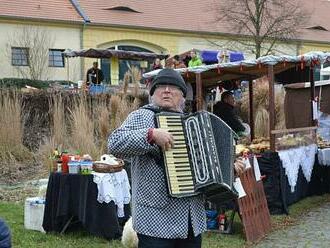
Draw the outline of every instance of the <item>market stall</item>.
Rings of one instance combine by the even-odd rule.
[[[277,159],[269,163],[279,167],[278,170],[284,172],[286,183],[282,183],[282,186],[273,185],[269,181],[270,187],[279,187],[278,191],[281,196],[276,198],[282,201],[282,206],[300,199],[300,195],[291,198],[288,189],[292,196],[297,190],[299,183],[298,178],[301,170],[307,181],[310,181],[316,152],[316,119],[315,104],[316,104],[313,73],[314,66],[330,60],[330,53],[316,52],[312,52],[299,56],[267,56],[252,60],[247,60],[236,62],[220,63],[190,68],[175,69],[184,76],[185,80],[193,85],[195,89],[196,109],[199,110],[205,108],[205,99],[204,95],[207,89],[213,88],[224,82],[228,82],[238,80],[244,80],[249,82],[249,119],[251,130],[251,142],[254,138],[253,93],[253,84],[254,80],[267,75],[269,87],[269,107],[267,110],[269,113],[269,140],[268,147],[261,144],[255,144],[254,148],[260,146],[264,148],[255,150],[256,153],[261,152],[259,159],[263,158],[263,150],[268,150],[277,156],[270,156]],[[308,120],[306,125],[301,128],[288,128],[275,130],[275,110],[274,87],[276,78],[281,74],[281,81],[283,78],[283,73],[290,70],[297,74],[301,73],[308,74],[306,81],[310,81],[309,97],[306,102],[310,111],[303,117]],[[154,71],[144,74],[144,78],[151,78],[156,75],[159,71]],[[265,181],[272,177],[269,174]],[[260,166],[262,172],[263,168],[262,162]],[[270,192],[267,198],[272,197]],[[293,161],[294,158],[299,162]],[[306,196],[303,193],[301,197]]]
[[[68,59],[70,58],[79,57],[99,59],[110,59],[111,73],[111,85],[117,85],[119,81],[118,72],[119,74],[119,61],[120,59],[140,61],[142,63],[148,61],[152,61],[157,58],[161,60],[165,59],[170,56],[166,54],[159,54],[148,52],[141,52],[121,50],[93,48],[78,50],[74,51],[70,50],[63,51],[63,56],[67,58],[68,70],[68,74],[69,72],[69,63]],[[68,76],[69,79],[69,74]]]

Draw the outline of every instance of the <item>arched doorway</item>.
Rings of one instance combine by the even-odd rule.
[[[123,59],[119,59],[118,64],[118,68],[112,68],[110,59],[101,59],[101,68],[103,72],[104,76],[104,81],[108,83],[111,83],[111,74],[112,74],[111,70],[118,70],[118,77],[115,81],[119,80],[120,81],[124,79],[124,74],[128,71],[130,67],[134,66],[140,68],[142,72],[143,73],[147,71],[151,68],[153,61],[146,61],[146,63],[141,63],[141,61]],[[115,49],[129,51],[144,52],[148,52],[153,53],[153,51],[151,51],[145,48],[137,46],[131,45],[119,45],[114,47],[114,46],[107,48],[110,49]]]

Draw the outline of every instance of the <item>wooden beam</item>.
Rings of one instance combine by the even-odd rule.
[[[273,151],[275,151],[275,135],[271,133],[275,128],[275,103],[274,84],[274,74],[273,65],[268,65],[268,71],[269,91],[269,129],[270,145],[270,149]]]
[[[288,129],[272,130],[271,133],[274,134],[291,133],[295,132],[299,132],[308,131],[315,130],[318,128],[315,126],[313,126],[311,127],[294,128]]]
[[[251,78],[249,81],[249,122],[251,130],[251,142],[254,138],[255,132],[254,127],[254,123],[253,106],[253,84]]]
[[[314,73],[314,69],[311,61],[310,70],[310,94],[311,102],[310,100],[311,108],[311,124],[312,126],[316,125],[316,120],[313,120],[313,102],[315,99],[315,88]]]
[[[201,73],[196,73],[196,97],[197,111],[198,111],[203,109],[203,89],[202,84]]]

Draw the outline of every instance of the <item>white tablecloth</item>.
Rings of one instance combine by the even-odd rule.
[[[297,181],[300,165],[304,175],[307,181],[310,182],[312,172],[315,159],[315,155],[317,151],[317,144],[311,144],[313,145],[303,146],[296,148],[284,150],[278,152],[280,158],[282,162],[282,165],[288,178],[289,185],[291,186],[291,192],[294,192]]]
[[[131,198],[130,191],[130,187],[128,177],[126,171],[123,169],[122,171],[114,173],[102,173],[92,172],[93,176],[93,181],[97,184],[98,192],[97,201],[101,203],[106,202],[104,203],[108,203],[113,200],[117,206],[118,210],[118,217],[124,217],[124,204],[128,204]]]
[[[320,165],[326,166],[330,166],[330,148],[325,148],[323,149],[318,149],[318,161]]]

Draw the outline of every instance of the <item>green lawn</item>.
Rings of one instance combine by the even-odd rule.
[[[61,248],[72,247],[104,247],[123,248],[118,240],[109,242],[103,239],[94,237],[84,232],[71,233],[62,235],[56,234],[44,234],[36,231],[32,231],[24,229],[24,214],[23,203],[0,202],[0,217],[6,220],[11,229],[13,238],[13,247],[26,247],[30,248],[39,247],[57,247]],[[304,212],[330,201],[330,195],[323,195],[306,198],[295,204],[290,207],[290,216],[280,215],[282,216],[272,216],[272,221],[274,228],[284,228],[285,226],[294,224],[301,216]],[[235,235],[222,235],[215,233],[207,233],[203,235],[203,247],[210,248],[218,248],[222,247],[231,248],[246,247],[252,245],[246,243],[243,236],[241,223],[238,218],[236,218],[234,227]]]

